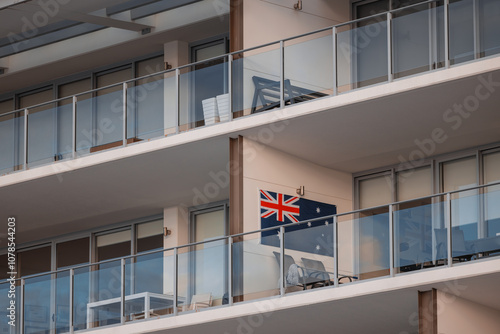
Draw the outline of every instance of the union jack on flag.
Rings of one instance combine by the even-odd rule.
[[[295,196],[290,196],[279,193],[275,193],[271,194],[269,191],[260,190],[261,196],[260,204],[261,210],[261,218],[268,218],[275,214],[276,214],[276,220],[282,222],[286,222],[285,218],[292,222],[298,222],[298,216],[300,216],[300,206],[295,204],[295,203],[299,201],[299,197]]]

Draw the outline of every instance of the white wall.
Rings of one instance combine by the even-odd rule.
[[[444,292],[439,291],[437,296],[438,330],[438,334],[468,334],[472,333],[491,334],[496,334],[500,332],[500,311],[491,308],[459,297],[445,294]]]
[[[243,176],[244,220],[244,232],[260,229],[260,190],[267,190],[292,195],[296,195],[296,189],[301,186],[305,186],[305,194],[303,198],[336,205],[338,213],[352,211],[352,178],[351,174],[333,170],[319,166],[248,139],[244,138],[243,150],[244,158]],[[275,247],[260,245],[259,240],[260,235],[250,235],[247,239],[256,239],[244,246],[244,261],[245,271],[265,270],[266,279],[254,282],[250,276],[244,283],[245,292],[252,292],[275,289],[278,285],[279,273],[276,260],[272,252],[276,251]],[[342,246],[339,250],[339,255],[345,258],[339,269],[339,273],[352,274],[352,239],[348,240],[342,240]],[[315,255],[314,258],[323,262],[328,271],[333,271],[331,258]],[[301,254],[290,252],[299,266]],[[352,233],[343,233],[343,235],[352,238]]]

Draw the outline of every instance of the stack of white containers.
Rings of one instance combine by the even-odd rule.
[[[202,101],[205,124],[206,125],[210,125],[215,123],[216,121],[216,117],[218,116],[217,103],[216,98],[210,98]]]
[[[217,101],[218,112],[219,116],[220,122],[225,122],[229,121],[230,112],[229,99],[229,94],[222,94],[224,95],[219,95],[216,97]]]
[[[210,125],[216,123],[218,118],[220,122],[225,122],[229,121],[230,112],[229,99],[229,94],[223,94],[213,98],[206,99],[202,101],[205,125]]]

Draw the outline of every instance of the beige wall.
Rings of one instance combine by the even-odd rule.
[[[322,167],[248,139],[244,137],[243,152],[244,156],[243,179],[243,198],[245,203],[243,216],[244,230],[246,232],[260,229],[260,207],[259,202],[261,189],[292,195],[296,195],[296,189],[301,186],[305,187],[305,199],[337,205],[337,212],[346,212],[352,210],[352,175]],[[255,283],[253,276],[245,277],[244,285],[245,293],[255,293],[272,290],[278,288],[279,271],[273,251],[276,251],[276,247],[261,245],[259,241],[260,234],[253,234],[248,236],[243,252],[244,258],[245,273],[261,272],[263,279]],[[352,230],[344,234],[350,240],[343,240],[340,252],[345,258],[339,267],[339,274],[352,274],[353,270],[352,251]],[[322,261],[328,271],[333,271],[333,259],[325,256],[314,255],[314,259]],[[288,251],[289,255],[293,256],[297,264],[301,265],[300,258],[305,255],[298,252]]]
[[[244,18],[243,22],[244,36],[244,48],[248,48],[311,31],[341,23],[349,20],[349,0],[307,0],[303,1],[303,9],[300,11],[293,10],[293,6],[296,0],[253,0],[249,1],[244,1]]]
[[[292,195],[296,195],[296,189],[305,185],[305,194],[304,198],[312,200],[337,205],[337,213],[352,211],[352,178],[351,174],[325,168],[245,138],[243,147],[244,157],[243,179],[244,192],[243,196],[245,204],[244,211],[244,231],[251,231],[260,229],[259,193],[260,189]]]
[[[171,231],[170,235],[165,237],[164,242],[164,248],[170,248],[189,243],[188,208],[177,206],[176,207],[166,208],[164,210],[164,227]],[[174,279],[173,275],[174,271],[174,264],[173,251],[164,252],[164,293],[167,294],[173,295],[174,287]],[[186,277],[187,269],[187,261],[182,261],[179,265],[179,272],[184,274]],[[185,291],[186,287],[187,279],[179,280],[179,291]]]
[[[437,307],[438,321],[438,334],[468,334],[472,333],[491,334],[496,334],[500,332],[500,311],[488,307],[480,304],[475,303],[465,299],[446,294],[438,290],[438,303]]]

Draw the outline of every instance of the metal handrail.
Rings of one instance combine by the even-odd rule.
[[[164,252],[174,251],[176,249],[191,247],[203,244],[209,244],[213,242],[232,239],[238,237],[274,230],[279,230],[281,226],[277,226],[267,228],[220,237],[214,238],[208,241],[195,242],[173,247],[149,251],[113,259],[105,260],[93,263],[74,266],[58,270],[20,277],[15,280],[25,279],[29,279],[42,276],[56,274],[68,271],[72,269],[79,269],[87,267],[95,266],[118,261],[122,259],[129,259]],[[469,187],[465,189],[450,191],[408,200],[393,202],[388,204],[366,208],[354,210],[347,212],[324,216],[293,223],[282,225],[286,228],[320,220],[331,219],[337,217],[360,213],[364,212],[402,204],[426,199],[450,195],[455,193],[471,191],[488,187],[500,186],[500,181],[483,185]],[[0,284],[7,282],[5,281],[1,281]]]

